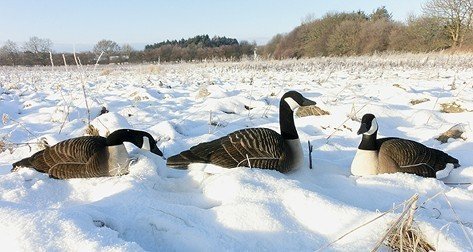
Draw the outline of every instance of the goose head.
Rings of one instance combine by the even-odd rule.
[[[375,134],[378,130],[378,126],[376,118],[373,114],[365,114],[362,118],[360,127],[357,133],[359,136],[360,134],[367,135],[371,135]]]
[[[121,129],[113,132],[107,137],[107,145],[111,146],[116,145],[122,144],[124,142],[129,142],[142,149],[150,151],[156,155],[163,156],[163,154],[157,146],[157,142],[148,132],[129,129]]]
[[[280,101],[279,116],[279,121],[281,130],[281,134],[284,139],[289,140],[298,139],[299,137],[294,123],[294,119],[293,114],[296,109],[300,107],[314,105],[317,103],[304,97],[298,92],[294,91],[287,91],[282,97]]]
[[[296,91],[288,91],[282,96],[281,101],[281,106],[283,102],[284,103],[287,104],[292,111],[295,111],[297,108],[305,106],[316,105],[316,102],[313,101],[306,98]]]

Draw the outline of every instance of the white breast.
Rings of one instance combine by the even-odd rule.
[[[374,150],[364,150],[358,149],[354,158],[351,165],[351,172],[352,174],[357,176],[370,175],[378,174],[378,151]]]
[[[114,176],[126,174],[128,173],[128,168],[130,163],[130,159],[127,151],[124,145],[120,144],[121,145],[111,146],[107,147],[109,154],[108,164],[109,170],[109,174],[110,176]]]
[[[289,167],[291,171],[297,169],[302,166],[304,162],[303,157],[304,159],[301,143],[299,139],[294,139],[292,140],[285,140],[289,148],[290,154],[289,152],[289,157],[291,160]]]

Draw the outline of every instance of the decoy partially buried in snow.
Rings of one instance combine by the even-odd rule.
[[[86,136],[69,139],[58,143],[53,146],[40,151],[27,158],[21,160],[13,164],[12,172],[17,170],[21,167],[30,167],[35,169],[40,172],[48,173],[51,177],[60,179],[102,177],[107,176],[117,176],[127,174],[129,165],[131,160],[123,142],[130,142],[142,149],[148,150],[157,155],[161,156],[163,155],[156,145],[156,140],[147,132],[128,129],[121,129],[113,132],[107,137],[95,136]]]
[[[167,159],[167,165],[173,168],[178,168],[185,169],[192,163],[211,163],[222,167],[229,168],[242,167],[240,166],[276,170],[282,172],[287,172],[299,167],[303,162],[303,154],[301,145],[297,131],[294,122],[294,110],[302,106],[316,105],[316,103],[304,97],[299,93],[295,91],[289,91],[282,96],[279,107],[279,119],[281,134],[267,128],[249,128],[236,131],[228,135],[212,141],[199,144],[189,149]]]
[[[362,119],[360,128],[357,134],[363,134],[362,139],[351,165],[351,173],[354,175],[368,175],[386,173],[394,173],[399,172],[410,173],[425,177],[436,177],[436,173],[446,168],[449,163],[452,168],[460,167],[459,161],[442,151],[428,147],[420,143],[410,140],[392,137],[377,139],[378,125],[375,116],[371,114],[365,114]]]

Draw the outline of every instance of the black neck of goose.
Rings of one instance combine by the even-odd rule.
[[[122,144],[124,142],[129,142],[135,145],[140,148],[143,144],[143,137],[142,135],[138,135],[132,131],[132,132],[124,130],[117,130],[109,135],[107,138],[107,145],[110,146],[114,146]]]
[[[374,134],[370,135],[363,134],[361,143],[360,144],[358,148],[358,149],[365,150],[378,150],[377,141],[377,130]]]
[[[295,125],[294,120],[294,113],[288,104],[282,99],[281,98],[279,113],[279,120],[282,138],[290,140],[299,138]]]

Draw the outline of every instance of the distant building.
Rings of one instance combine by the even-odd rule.
[[[109,59],[111,61],[118,61],[120,58],[120,56],[116,55],[112,55],[114,56],[110,56]]]

